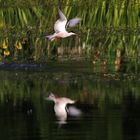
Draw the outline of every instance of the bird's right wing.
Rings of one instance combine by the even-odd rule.
[[[78,24],[81,20],[81,18],[74,18],[70,20],[69,20],[66,26],[66,28],[69,27],[73,27],[77,25],[75,24]]]

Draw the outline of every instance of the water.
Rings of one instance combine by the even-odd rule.
[[[140,80],[139,74],[132,73],[112,72],[111,69],[106,72],[94,71],[93,66],[89,63],[74,62],[68,63],[57,63],[54,62],[46,65],[44,64],[27,65],[27,64],[17,66],[16,64],[5,67],[6,66],[1,67],[0,76],[1,77],[0,84],[0,135],[1,139],[14,140],[24,139],[37,140],[65,140],[70,139],[99,140],[105,139],[106,140],[136,140],[140,139],[140,108],[140,88],[139,84]],[[78,102],[76,105],[83,111],[82,116],[76,117],[68,117],[65,123],[63,125],[56,117],[53,108],[53,103],[45,100],[44,98],[47,97],[50,91],[60,96],[62,96],[77,100]]]

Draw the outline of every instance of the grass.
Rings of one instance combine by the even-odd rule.
[[[66,1],[64,0],[60,1],[56,0],[52,1],[43,0],[41,1],[37,0],[33,1],[34,0],[19,1],[15,0],[11,2],[10,0],[5,2],[6,1],[2,0],[0,10],[0,33],[1,59],[15,59],[14,55],[18,61],[18,59],[30,58],[36,61],[41,60],[48,58],[54,54],[54,51],[57,55],[58,48],[62,48],[60,49],[63,50],[63,54],[71,53],[73,48],[81,48],[80,55],[86,55],[86,57],[92,57],[97,48],[103,52],[102,55],[107,57],[111,57],[110,55],[114,53],[115,54],[118,50],[123,51],[123,55],[126,57],[139,57],[140,53],[138,49],[140,38],[139,32],[140,22],[140,4],[138,0],[120,0],[122,1],[110,0],[107,1],[103,0],[99,0],[95,1],[91,0],[86,1],[84,0]],[[58,43],[50,42],[44,37],[47,35],[53,33],[53,25],[57,18],[57,7],[61,7],[62,10],[69,19],[78,16],[82,18],[81,23],[76,27],[71,29],[80,34],[80,38],[78,40],[73,38],[68,38]],[[6,38],[10,41],[8,42],[10,54],[9,55],[5,55],[3,47],[3,43]],[[16,42],[20,42],[22,49],[22,53],[18,53],[17,48],[13,47]]]

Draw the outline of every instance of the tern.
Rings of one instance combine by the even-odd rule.
[[[82,19],[77,17],[72,19],[68,21],[67,19],[60,9],[58,9],[59,19],[55,22],[54,27],[54,29],[55,33],[51,35],[46,36],[48,39],[52,41],[56,39],[65,38],[73,35],[77,35],[76,33],[72,32],[68,32],[66,29],[69,27],[73,27],[81,21],[81,20]]]
[[[54,110],[56,117],[57,115],[58,120],[65,121],[67,119],[67,115],[73,116],[77,117],[75,116],[80,116],[82,113],[80,110],[73,106],[72,106],[68,108],[67,105],[70,104],[74,104],[76,101],[69,98],[63,97],[58,97],[56,96],[52,93],[50,93],[48,97],[46,99],[54,102]]]

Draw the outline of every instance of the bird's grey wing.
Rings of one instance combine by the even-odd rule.
[[[67,20],[67,19],[60,9],[58,9],[59,19],[60,20],[65,21],[63,20]]]
[[[81,21],[81,18],[74,18],[70,20],[69,20],[66,26],[66,28],[69,27],[73,27]]]

